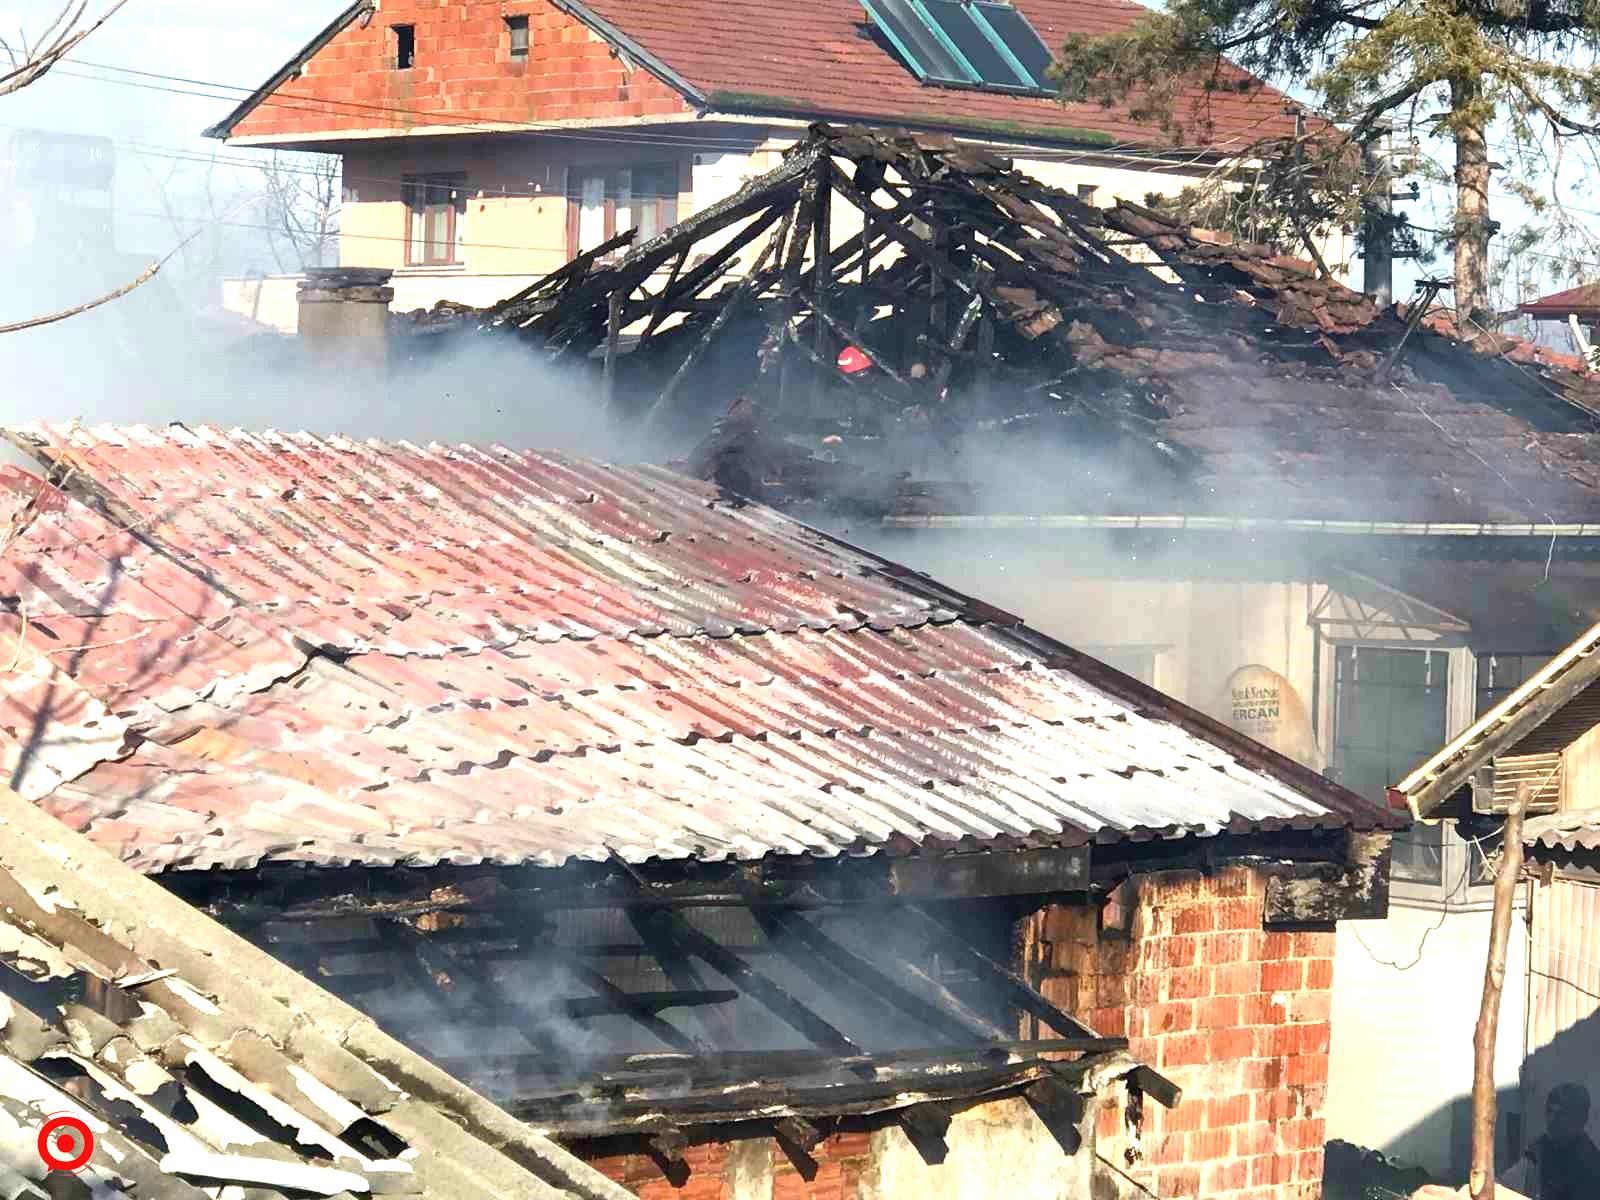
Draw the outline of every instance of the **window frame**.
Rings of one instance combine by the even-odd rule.
[[[504,18],[508,34],[508,57],[511,62],[527,62],[530,56],[531,38],[529,18],[526,14],[515,14]],[[522,46],[518,47],[518,33],[520,33]]]
[[[462,172],[428,172],[402,175],[401,199],[405,212],[404,257],[406,267],[436,267],[461,265],[460,247],[461,219],[465,211],[465,190],[466,174]],[[441,259],[427,258],[428,239],[424,236],[421,251],[412,233],[419,206],[416,199],[419,193],[425,197],[428,188],[448,187],[454,195],[445,202],[447,224],[446,231],[447,256]],[[420,205],[425,225],[428,204]]]
[[[684,186],[684,166],[681,157],[626,164],[577,164],[568,167],[564,192],[567,205],[566,240],[567,260],[571,261],[582,253],[581,228],[583,201],[582,187],[585,181],[597,177],[604,178],[603,227],[599,245],[618,235],[617,219],[621,189],[620,181],[624,172],[629,174],[628,203],[633,210],[633,228],[639,227],[640,196],[633,189],[632,181],[640,172],[671,171],[678,188],[673,194],[654,196],[657,233],[679,222]]]
[[[394,52],[392,60],[394,70],[409,70],[414,68],[416,60],[416,28],[414,23],[397,23],[390,26],[395,36]]]
[[[1475,719],[1478,652],[1459,641],[1443,638],[1427,643],[1406,643],[1391,639],[1326,639],[1321,642],[1321,678],[1319,707],[1327,716],[1325,730],[1318,728],[1318,741],[1331,768],[1335,761],[1339,739],[1337,658],[1340,648],[1445,652],[1446,656],[1446,726],[1442,746],[1467,728]],[[1457,830],[1455,821],[1419,823],[1413,827],[1438,844],[1441,858],[1441,880],[1435,883],[1391,877],[1390,903],[1405,907],[1450,911],[1480,910],[1492,905],[1493,880],[1478,875],[1469,856],[1481,853]]]

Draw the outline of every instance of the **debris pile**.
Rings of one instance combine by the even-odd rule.
[[[1160,212],[1125,201],[1105,209],[1018,172],[1006,158],[945,138],[816,125],[776,169],[656,237],[636,245],[629,231],[471,320],[479,328],[513,334],[554,360],[600,361],[607,402],[622,419],[690,445],[718,426],[690,458],[690,467],[742,494],[791,507],[815,498],[901,512],[972,511],[976,456],[1006,464],[1018,446],[1068,445],[1090,476],[1075,494],[1050,498],[1055,511],[1113,512],[1133,479],[1146,510],[1195,512],[1195,498],[1219,491],[1207,460],[1223,425],[1263,421],[1250,410],[1284,400],[1359,417],[1370,430],[1375,406],[1425,403],[1494,407],[1541,433],[1590,432],[1600,428],[1600,388],[1549,363],[1511,361],[1498,344],[1487,354],[1396,309],[1384,310],[1307,264],[1182,226]],[[1333,468],[1360,475],[1372,448],[1351,442]],[[1456,476],[1440,494],[1468,497],[1483,481]],[[1487,475],[1463,451],[1458,470]],[[1307,491],[1306,480],[1286,478],[1285,491]],[[1055,476],[1084,474],[1057,460]]]

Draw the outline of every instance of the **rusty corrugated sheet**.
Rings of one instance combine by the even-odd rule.
[[[250,866],[267,859],[330,863],[563,862],[573,858],[750,858],[981,842],[1001,836],[1083,840],[1132,832],[1383,823],[1385,814],[1330,783],[1280,768],[1211,727],[1138,702],[1094,663],[1060,667],[1061,648],[936,585],[758,506],[727,504],[709,487],[669,473],[496,448],[395,445],[213,430],[32,428],[22,438],[86,500],[45,505],[13,551],[1,594],[16,590],[31,617],[0,613],[0,635],[16,636],[28,670],[54,670],[10,691],[0,750],[25,790],[69,823],[147,870]],[[31,737],[29,721],[56,719],[40,688],[74,697],[71,737]]]

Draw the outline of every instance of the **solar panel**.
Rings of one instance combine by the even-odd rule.
[[[931,20],[955,46],[982,84],[991,86],[1032,88],[1035,82],[1018,66],[1014,65],[974,11],[964,0],[920,0]]]
[[[907,0],[861,0],[864,8],[918,77],[943,82],[974,83],[978,80],[964,68]]]
[[[1032,77],[1032,82],[1043,88],[1053,90],[1047,71],[1054,61],[1054,56],[1024,15],[1012,5],[979,0],[973,6],[988,23],[1013,56]]]

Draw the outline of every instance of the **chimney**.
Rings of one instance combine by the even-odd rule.
[[[298,331],[308,350],[338,361],[342,367],[369,368],[381,377],[386,366],[389,307],[395,292],[389,285],[393,271],[382,268],[332,267],[307,269],[298,289]]]

